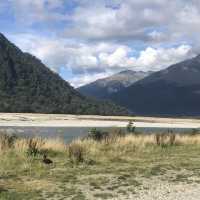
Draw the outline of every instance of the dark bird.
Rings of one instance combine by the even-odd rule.
[[[44,162],[42,163],[49,165],[47,164],[52,164],[54,162],[52,160],[48,159],[46,155],[44,153],[43,158],[42,162]]]

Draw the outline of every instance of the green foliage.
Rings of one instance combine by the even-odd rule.
[[[29,156],[34,156],[34,157],[39,154],[39,150],[37,146],[37,141],[33,139],[29,139],[28,141],[28,145],[27,154]]]
[[[109,133],[105,131],[98,130],[95,128],[94,128],[90,130],[88,136],[88,137],[98,141],[106,138],[107,136],[108,138]]]
[[[134,133],[135,132],[135,128],[136,128],[134,125],[133,121],[129,121],[129,122],[127,126],[127,132],[130,133]]]
[[[88,134],[88,138],[95,139],[93,140],[100,141],[104,139],[113,139],[118,137],[122,137],[126,135],[126,133],[120,129],[113,129],[110,131],[106,131],[98,130],[95,128],[94,128],[90,130]]]
[[[192,135],[198,135],[200,133],[199,129],[197,129],[193,128],[191,134]]]
[[[47,68],[42,62],[35,57],[27,53],[24,53],[8,41],[4,36],[0,34],[0,112],[21,112],[44,113],[54,113],[85,114],[108,115],[127,115],[128,113],[125,109],[108,102],[98,102],[98,101],[89,99],[83,96],[73,88],[56,73]]]

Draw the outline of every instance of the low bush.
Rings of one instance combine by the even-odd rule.
[[[17,137],[16,135],[12,135],[1,133],[0,134],[0,148],[1,150],[5,150],[13,147],[14,144],[17,138]]]
[[[99,141],[108,137],[109,136],[109,132],[98,130],[95,128],[94,128],[90,130],[88,136],[88,138],[93,139]]]
[[[111,129],[108,135],[110,136],[108,137],[122,137],[126,136],[126,132],[119,128],[114,128],[112,129]]]
[[[92,139],[98,141],[107,140],[105,141],[115,140],[120,137],[124,137],[126,134],[122,129],[118,129],[116,128],[112,129],[108,132],[109,131],[104,131],[98,130],[95,128],[94,128],[90,130],[87,138]]]
[[[28,145],[27,154],[29,156],[34,156],[34,157],[38,155],[38,153],[39,155],[42,149],[42,147],[45,143],[45,141],[40,138],[32,138],[27,140]]]
[[[68,155],[71,163],[76,164],[84,162],[85,152],[84,148],[80,145],[76,143],[71,143],[68,147]]]
[[[172,133],[170,134],[156,134],[155,136],[155,140],[157,145],[163,147],[171,145],[169,146],[171,146],[175,144],[176,139],[176,135]]]

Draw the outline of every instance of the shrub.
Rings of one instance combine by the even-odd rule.
[[[171,145],[171,146],[175,144],[176,139],[176,135],[172,133],[168,134],[156,134],[155,136],[155,140],[157,145],[163,147],[170,145]]]
[[[88,136],[89,138],[99,141],[108,137],[109,135],[109,133],[105,131],[101,131],[96,129],[97,128],[94,128],[90,130]]]
[[[98,141],[104,140],[108,141],[117,139],[117,138],[125,136],[127,134],[121,129],[115,128],[110,130],[109,132],[105,131],[98,130],[95,128],[94,128],[90,130],[87,138],[92,139]]]
[[[135,128],[136,128],[134,125],[133,121],[129,121],[129,122],[126,128],[128,133],[134,133],[135,132]]]
[[[84,162],[85,151],[83,147],[80,145],[75,143],[71,143],[68,147],[68,152],[69,158],[71,163],[75,163],[76,164]]]
[[[193,128],[191,134],[189,135],[198,135],[200,133],[199,129],[197,129]]]
[[[124,137],[126,134],[126,132],[121,129],[117,128],[115,128],[111,129],[111,131],[109,133],[109,137]]]
[[[14,144],[15,140],[16,142],[17,136],[15,135],[10,135],[2,133],[0,133],[0,146],[1,150],[6,150],[4,149],[12,148]]]
[[[44,140],[43,140],[39,138],[30,138],[32,139],[28,139],[27,143],[28,143],[27,155],[30,156],[34,156],[34,157],[38,155],[39,153],[40,155],[40,152],[42,148],[42,147],[44,144],[45,143]]]

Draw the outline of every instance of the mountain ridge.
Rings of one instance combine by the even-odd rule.
[[[105,78],[99,79],[91,83],[85,85],[79,88],[78,87],[78,91],[85,95],[101,99],[106,99],[108,98],[110,94],[115,93],[129,86],[137,81],[142,79],[147,76],[152,72],[135,71],[129,70],[125,70],[118,73],[117,73]]]
[[[132,111],[135,115],[156,116],[200,116],[200,108],[199,104],[200,100],[200,56],[198,56],[170,66],[167,68],[158,72],[156,72],[128,87],[121,91],[110,96],[110,99],[114,102],[125,106]]]
[[[72,87],[69,83],[65,81],[56,73],[55,73],[48,68],[37,58],[31,54],[22,52],[19,48],[12,43],[2,34],[0,34],[0,112],[22,112],[45,113],[91,114],[108,115],[123,115],[128,113],[126,109],[120,107],[108,102],[101,102],[92,100],[82,95]]]

